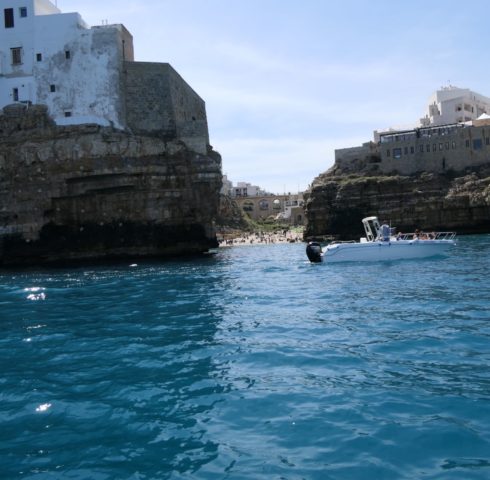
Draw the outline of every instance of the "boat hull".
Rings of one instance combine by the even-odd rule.
[[[455,245],[454,240],[421,240],[405,241],[401,241],[352,243],[341,243],[329,245],[322,250],[323,263],[332,263],[350,261],[383,261],[424,258],[441,255],[446,255],[451,247]]]

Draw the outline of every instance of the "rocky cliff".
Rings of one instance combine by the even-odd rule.
[[[76,260],[176,255],[202,252],[217,245],[213,223],[218,211],[222,175],[220,156],[210,148],[206,156],[190,150],[180,141],[132,134],[97,125],[57,126],[52,122],[43,106],[12,105],[4,108],[0,116],[0,264],[27,264]]]
[[[330,236],[339,239],[349,239],[358,238],[363,231],[361,221],[364,216],[377,215],[381,221],[388,221],[401,232],[412,232],[417,228],[429,231],[435,230],[454,231],[461,233],[475,233],[490,232],[490,165],[466,169],[464,172],[447,172],[443,174],[422,172],[408,176],[394,174],[384,175],[362,171],[355,173],[343,171],[336,166],[315,179],[310,190],[306,195],[306,207],[307,227],[304,234],[306,239]]]

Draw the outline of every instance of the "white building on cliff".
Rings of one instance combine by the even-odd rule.
[[[133,60],[132,37],[122,24],[89,28],[78,13],[62,13],[50,0],[0,0],[3,12],[3,24],[0,28],[0,108],[13,102],[39,103],[47,105],[50,113],[57,123],[83,123],[90,122],[120,127],[124,125],[124,106],[121,101],[119,85],[122,80],[121,64],[123,60]]]
[[[133,37],[122,24],[88,27],[78,13],[62,13],[50,0],[0,0],[0,6],[3,13],[0,26],[0,109],[11,103],[46,104],[50,115],[58,125],[91,123],[129,130],[138,134],[148,134],[183,141],[190,149],[206,155],[209,142],[204,102],[168,63],[134,62]]]
[[[420,126],[424,127],[431,126],[435,126],[459,123],[475,120],[485,113],[490,113],[490,98],[484,96],[466,88],[460,88],[450,85],[440,89],[432,94],[428,103],[426,115],[420,119]]]

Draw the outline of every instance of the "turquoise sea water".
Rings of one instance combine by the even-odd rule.
[[[302,244],[237,247],[220,250],[217,255],[200,259],[67,269],[8,270],[0,273],[0,479],[137,479],[490,479],[490,235],[461,237],[449,258],[379,264],[309,265]]]

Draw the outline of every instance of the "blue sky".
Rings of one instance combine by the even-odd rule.
[[[106,20],[110,23],[123,23],[133,35],[136,61],[170,62],[206,103],[211,145],[223,155],[223,170],[233,182],[246,181],[276,193],[304,190],[316,176],[333,165],[335,149],[359,145],[371,139],[373,130],[399,126],[412,126],[424,113],[428,98],[436,89],[450,84],[490,96],[489,27],[490,4],[485,0],[452,1],[322,0],[124,0],[58,0],[58,7],[64,12],[78,11],[89,25],[97,25]]]

